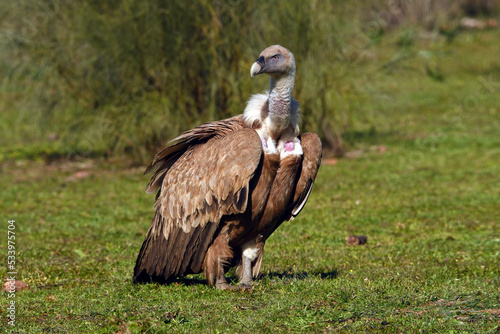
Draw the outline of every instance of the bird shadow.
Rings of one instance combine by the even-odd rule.
[[[296,272],[289,270],[285,270],[283,271],[273,271],[261,274],[257,277],[256,281],[269,280],[279,280],[283,281],[298,280],[305,280],[313,278],[318,278],[324,280],[332,280],[338,277],[338,270],[322,271],[304,271]],[[160,283],[163,285],[180,285],[189,286],[206,285],[207,282],[200,273],[193,277],[179,277],[169,281]],[[239,282],[239,278],[235,275],[227,275],[226,278],[229,284],[236,284]]]
[[[204,285],[208,284],[206,278],[205,280],[202,276],[200,277],[195,276],[197,277],[180,277],[176,278],[164,283],[166,285],[175,285],[175,284],[187,286],[191,286]]]
[[[304,280],[312,278],[319,278],[325,280],[330,280],[334,279],[338,277],[338,270],[331,270],[326,272],[322,271],[310,271],[312,272],[305,271],[295,272],[288,270],[282,272],[274,271],[259,275],[258,279],[283,280]]]

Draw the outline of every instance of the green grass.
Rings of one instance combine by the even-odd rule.
[[[268,240],[261,276],[251,292],[222,292],[206,286],[200,276],[192,276],[169,285],[132,285],[131,278],[134,262],[153,214],[153,196],[143,193],[149,177],[141,175],[142,169],[118,158],[47,163],[30,160],[4,160],[0,177],[0,209],[4,227],[10,219],[16,220],[16,241],[18,278],[29,284],[32,289],[17,293],[16,332],[149,332],[235,332],[239,333],[304,332],[382,332],[497,333],[500,326],[500,215],[500,135],[500,71],[498,31],[460,34],[452,44],[443,42],[417,43],[410,59],[382,68],[402,51],[393,42],[399,38],[397,33],[385,39],[371,58],[360,61],[336,88],[345,90],[337,104],[350,118],[343,124],[345,145],[350,153],[334,165],[323,164],[308,204],[296,220],[283,224]],[[427,73],[422,51],[432,55],[432,68],[441,70],[444,80],[437,80]],[[368,236],[368,245],[347,247],[344,238],[351,234]],[[8,329],[3,306],[0,327]],[[88,177],[74,178],[77,171],[88,171]],[[6,242],[2,240],[0,253],[7,254]],[[324,99],[336,99],[338,95],[327,95]],[[3,265],[0,273],[3,277],[7,270]]]

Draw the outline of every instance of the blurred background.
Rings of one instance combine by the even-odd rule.
[[[111,0],[107,1],[41,0],[1,1],[0,14],[0,160],[26,158],[51,160],[63,158],[127,156],[139,163],[146,163],[160,147],[183,131],[205,122],[241,114],[250,95],[268,89],[268,78],[258,77],[251,81],[249,74],[250,66],[264,48],[273,44],[281,44],[293,52],[298,63],[294,96],[301,104],[303,115],[302,131],[316,131],[321,137],[329,155],[340,156],[356,146],[357,141],[405,130],[399,115],[419,104],[407,98],[400,99],[402,89],[412,88],[416,94],[422,85],[435,85],[453,99],[462,100],[447,88],[447,75],[461,70],[466,62],[470,68],[481,61],[449,57],[454,48],[468,48],[479,34],[497,31],[500,0],[377,0],[367,1],[189,0]],[[464,33],[471,43],[457,42]],[[400,86],[400,82],[412,82],[411,86]],[[417,94],[414,101],[426,98]]]

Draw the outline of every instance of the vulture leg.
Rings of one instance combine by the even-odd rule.
[[[209,285],[211,286],[215,285],[217,289],[231,289],[225,278],[225,269],[230,263],[233,256],[233,252],[231,248],[228,244],[227,234],[227,229],[223,229],[214,242],[208,249],[203,262],[203,271]]]
[[[252,259],[248,257],[244,256],[242,258],[242,274],[240,282],[241,287],[242,286],[250,287],[253,285],[252,270]]]
[[[242,277],[240,283],[242,284],[251,285],[253,284],[252,269],[252,259],[248,257],[244,256],[242,258],[242,272],[243,270]]]
[[[224,269],[217,274],[215,285],[215,287],[218,289],[223,290],[227,290],[232,289],[232,286],[228,284],[224,274]]]
[[[253,282],[253,277],[257,277],[260,271],[265,241],[283,221],[285,211],[293,198],[295,188],[294,186],[300,172],[302,158],[302,154],[291,154],[282,159],[275,178],[272,185],[268,201],[263,214],[257,226],[257,236],[242,246],[243,253],[240,271],[241,283],[249,285]],[[298,143],[297,147],[301,146]]]
[[[238,275],[240,278],[240,285],[244,288],[251,288],[253,284],[253,279],[255,271],[255,265],[258,264],[259,270],[262,257],[263,248],[264,244],[262,240],[263,240],[263,236],[259,234],[254,240],[250,241],[243,246],[242,263],[240,268],[238,268]],[[258,275],[258,269],[257,272]]]

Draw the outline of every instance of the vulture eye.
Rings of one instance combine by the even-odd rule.
[[[273,60],[278,60],[280,56],[281,55],[277,54],[271,57]]]

